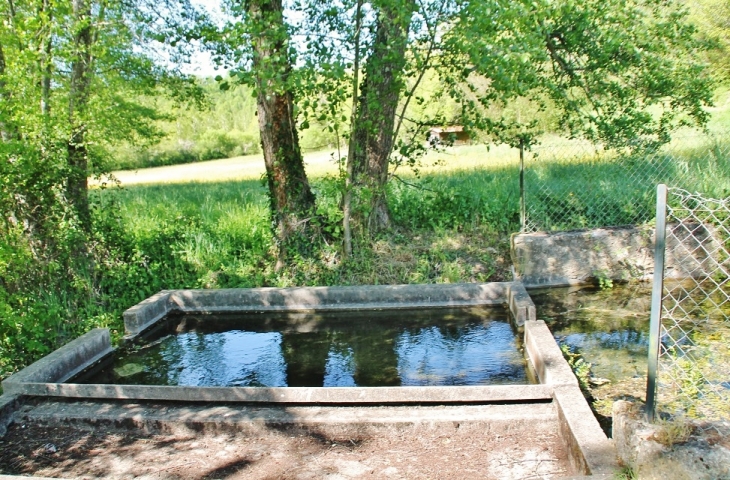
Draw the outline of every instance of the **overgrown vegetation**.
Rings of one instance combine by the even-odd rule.
[[[110,2],[90,0],[58,1],[26,1],[0,3],[0,377],[95,326],[117,326],[119,309],[114,290],[107,288],[106,280],[130,262],[132,253],[112,205],[103,206],[89,198],[88,178],[106,171],[105,153],[122,141],[139,142],[157,138],[155,123],[161,116],[137,100],[146,96],[166,96],[194,101],[199,92],[193,79],[156,65],[151,52],[140,45],[180,54],[166,39],[187,25],[197,26],[201,18],[188,2]],[[159,10],[166,11],[166,18],[160,21]]]
[[[693,192],[702,192],[711,198],[723,198],[730,194],[730,146],[725,141],[727,130],[710,135],[684,134],[678,136],[673,143],[657,150],[651,149],[625,154],[602,150],[579,142],[537,147],[526,168],[527,197],[529,222],[540,230],[566,230],[647,223],[655,216],[655,186],[661,183],[678,186]]]
[[[564,357],[571,368],[578,381],[580,387],[584,394],[589,395],[591,386],[590,382],[591,376],[591,363],[585,361],[580,352],[573,351],[570,346],[566,344],[561,344],[560,349]]]

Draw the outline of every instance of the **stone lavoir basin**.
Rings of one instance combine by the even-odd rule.
[[[535,383],[522,351],[521,339],[510,323],[509,311],[501,306],[458,307],[329,311],[323,312],[258,312],[219,314],[168,314],[146,334],[70,380],[74,383],[242,387],[349,387],[499,385]]]
[[[236,289],[163,291],[133,307],[124,314],[126,337],[120,349],[112,349],[107,329],[94,330],[3,381],[4,397],[46,399],[49,404],[65,398],[62,409],[90,421],[100,421],[100,411],[117,412],[107,420],[118,422],[138,405],[164,401],[167,409],[184,412],[173,418],[129,418],[135,422],[149,421],[158,426],[165,422],[195,423],[198,428],[207,423],[252,422],[256,408],[280,408],[276,422],[315,423],[321,408],[338,408],[326,422],[333,423],[346,410],[356,417],[341,418],[343,427],[364,422],[480,422],[493,428],[529,428],[539,425],[559,431],[577,474],[610,473],[615,467],[615,453],[581,393],[576,380],[545,322],[535,320],[535,307],[521,282],[480,284]],[[224,418],[215,418],[215,408],[230,408],[240,404]],[[85,409],[88,402],[114,402],[111,407]],[[195,415],[184,405],[198,405]],[[37,406],[34,413],[42,417],[43,405]],[[411,405],[415,410],[403,413],[402,407]],[[157,416],[159,409],[151,409],[146,415]],[[255,408],[241,418],[242,410]]]

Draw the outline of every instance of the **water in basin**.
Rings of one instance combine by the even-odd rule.
[[[267,313],[224,315],[190,315],[170,317],[162,322],[160,328],[141,342],[118,351],[99,368],[81,375],[73,382],[147,385],[309,387],[350,386],[416,386],[530,384],[519,337],[511,326],[507,311],[501,308],[466,308],[360,311],[344,311],[324,313]]]
[[[544,320],[560,345],[566,345],[574,352],[580,353],[586,361],[592,364],[593,375],[616,382],[630,378],[642,378],[646,376],[648,350],[651,289],[648,285],[618,285],[611,288],[576,287],[533,290],[529,292],[536,306],[537,318]]]

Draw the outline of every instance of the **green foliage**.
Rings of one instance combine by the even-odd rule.
[[[628,466],[623,466],[619,472],[615,473],[613,478],[616,480],[637,480],[638,477],[632,468]]]
[[[728,58],[728,51],[730,47],[730,31],[728,24],[730,17],[730,6],[726,0],[697,0],[686,5],[689,12],[688,19],[697,29],[702,38],[708,42],[711,48],[707,52],[707,59],[714,74],[719,82],[726,84],[730,79],[730,62]]]
[[[492,105],[499,105],[520,97],[528,97],[544,109],[548,98],[561,114],[559,121],[562,128],[571,134],[618,147],[628,147],[667,142],[671,131],[688,123],[704,124],[708,118],[704,107],[711,104],[711,88],[706,69],[697,59],[707,45],[697,40],[696,30],[686,22],[685,12],[674,3],[649,0],[630,2],[565,0],[557,2],[468,2],[458,13],[459,22],[444,36],[444,73],[442,77],[450,95],[459,100],[468,114],[470,128],[490,130],[499,140],[514,144],[523,135],[535,135],[537,123],[528,117],[516,122],[504,116],[495,120],[487,114]]]
[[[114,264],[109,247],[113,242],[102,245],[102,240],[93,233],[88,235],[80,229],[78,223],[48,222],[45,227],[45,234],[52,239],[52,243],[43,244],[28,237],[20,228],[10,227],[0,239],[0,273],[3,280],[0,284],[0,372],[3,377],[94,327],[111,327],[115,336],[121,334],[121,320],[103,294],[99,296],[100,281]],[[90,248],[82,258],[77,257],[79,243],[87,244]],[[89,268],[90,263],[96,265],[93,270]]]
[[[728,144],[723,141],[696,142],[691,138],[679,137],[677,142],[658,150],[652,149],[624,155],[603,151],[588,153],[586,148],[540,148],[530,167],[525,170],[526,184],[535,186],[529,193],[530,219],[543,229],[560,231],[581,228],[592,228],[610,225],[623,225],[643,223],[654,217],[655,208],[654,191],[646,186],[672,181],[691,191],[699,191],[716,198],[724,198],[730,190],[730,160]]]
[[[590,392],[590,379],[592,374],[591,371],[592,365],[584,360],[580,353],[572,351],[569,345],[565,344],[560,346],[561,352],[573,371],[578,381],[580,388],[585,392]]]
[[[342,177],[325,178],[316,185],[320,200],[314,225],[323,240],[310,243],[311,257],[293,257],[289,266],[278,271],[267,201],[260,184],[254,182],[96,190],[90,196],[91,222],[80,222],[67,184],[70,177],[102,173],[113,167],[135,168],[251,153],[259,148],[253,91],[256,78],[278,91],[294,91],[304,146],[340,145],[351,129],[349,111],[355,73],[352,56],[356,30],[352,28],[357,2],[349,0],[333,6],[323,2],[299,2],[300,23],[264,32],[268,22],[240,22],[229,25],[229,41],[215,44],[238,69],[232,78],[207,81],[200,89],[192,79],[164,70],[147,54],[157,47],[167,51],[172,61],[189,56],[188,40],[216,37],[217,33],[185,2],[93,2],[92,17],[79,23],[68,1],[50,2],[48,12],[29,2],[0,3],[0,235],[0,377],[7,374],[94,326],[110,326],[116,336],[121,335],[121,311],[160,289],[376,283],[485,281],[500,275],[497,258],[506,257],[504,244],[489,242],[516,228],[517,171],[505,167],[412,178],[400,171],[386,191],[397,229],[373,238],[355,237],[359,250],[349,263],[340,262]],[[364,7],[361,45],[365,56],[373,54],[379,12],[394,12],[394,20],[411,19],[407,29],[405,55],[384,52],[379,62],[362,69],[372,81],[392,74],[399,115],[386,153],[393,167],[418,167],[428,126],[462,122],[470,132],[486,131],[487,138],[511,144],[534,141],[539,131],[556,127],[615,146],[665,142],[675,126],[706,121],[710,85],[700,59],[705,47],[672,3],[656,1],[454,2],[361,3]],[[574,162],[570,160],[539,172],[565,194],[557,197],[588,222],[594,214],[579,197],[583,192],[575,182],[582,172],[606,177],[607,191],[624,193],[621,173],[609,162]],[[73,108],[79,94],[68,70],[80,58],[75,35],[86,25],[93,28],[88,96],[81,111]],[[301,38],[251,70],[255,34],[266,33],[274,44],[297,34]],[[74,172],[68,161],[73,134],[83,130],[89,172]],[[698,181],[717,183],[726,166],[718,159],[712,170],[699,170]],[[622,219],[628,204],[616,195],[609,209]],[[379,192],[366,187],[358,192],[363,210]],[[200,105],[207,94],[210,108],[203,116],[189,108]],[[365,130],[376,130],[372,118],[364,118]],[[678,161],[674,168],[696,168]],[[379,102],[365,101],[374,112]]]
[[[425,228],[436,228],[459,229],[481,225],[488,226],[495,231],[504,232],[519,230],[519,203],[518,172],[516,167],[490,170],[457,171],[448,176],[438,175],[425,176],[415,184],[396,182],[389,187],[389,202],[394,221],[398,224],[416,229]]]
[[[600,270],[593,273],[598,282],[598,286],[603,290],[609,290],[613,288],[614,284],[613,279],[609,276],[609,272],[604,270]]]
[[[251,89],[243,86],[221,90],[217,82],[211,79],[206,79],[201,81],[206,101],[200,108],[187,105],[179,105],[175,100],[162,97],[140,98],[141,103],[152,106],[164,114],[155,123],[155,127],[162,133],[162,137],[156,137],[150,142],[126,142],[116,151],[109,161],[109,167],[116,170],[125,169],[134,169],[187,163],[261,153],[255,102]]]
[[[21,179],[23,185],[35,185],[37,190],[25,188],[25,198],[45,199],[47,206],[36,209],[36,224],[43,225],[50,242],[41,249],[25,235],[23,224],[0,223],[5,230],[0,238],[0,367],[4,376],[92,326],[108,326],[121,336],[121,311],[162,289],[321,285],[427,283],[504,280],[508,277],[509,244],[506,236],[516,229],[518,220],[518,170],[495,156],[475,167],[405,177],[389,186],[388,197],[396,227],[372,239],[355,235],[356,248],[350,261],[342,263],[339,243],[341,214],[339,207],[342,177],[336,174],[312,180],[318,199],[318,227],[327,241],[314,244],[311,258],[294,257],[289,265],[278,271],[265,189],[258,180],[155,185],[91,190],[93,228],[86,238],[74,222],[61,222],[69,213],[50,193],[63,190],[53,182],[54,168],[43,168],[28,155],[14,163],[0,164],[0,189],[6,202],[22,192],[12,179]],[[704,176],[708,164],[693,165],[702,158],[694,148],[677,148],[673,156],[685,163],[696,181],[713,182],[720,188],[730,175]],[[561,174],[549,176],[551,189],[574,188],[574,172],[568,169],[569,162],[543,155],[540,164],[549,173],[551,164]],[[622,192],[622,176],[610,159],[591,162],[591,171]],[[465,166],[486,154],[482,146],[452,148],[453,164]],[[93,270],[72,260],[74,246],[85,237]],[[7,170],[13,165],[22,165],[25,177]],[[576,357],[573,362],[584,374],[587,367]],[[628,195],[620,195],[614,201],[628,201]],[[585,168],[579,161],[574,168]]]
[[[132,262],[131,244],[112,202],[101,203],[102,195],[88,197],[87,178],[109,171],[108,152],[121,142],[143,143],[155,141],[161,135],[155,124],[161,118],[156,109],[138,100],[146,96],[169,94],[178,99],[199,100],[199,90],[191,79],[156,65],[149,47],[165,50],[171,38],[205,22],[186,2],[89,2],[5,2],[0,5],[0,132],[0,376],[4,376],[95,326],[110,326],[115,336],[121,335],[120,302],[143,299],[156,285],[124,294],[124,284],[114,291],[108,279]],[[158,22],[160,10],[165,11],[165,22]]]

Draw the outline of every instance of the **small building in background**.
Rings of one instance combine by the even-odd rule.
[[[445,126],[443,127],[432,127],[429,131],[428,139],[430,144],[461,145],[467,145],[471,143],[470,135],[465,131],[463,126]]]

